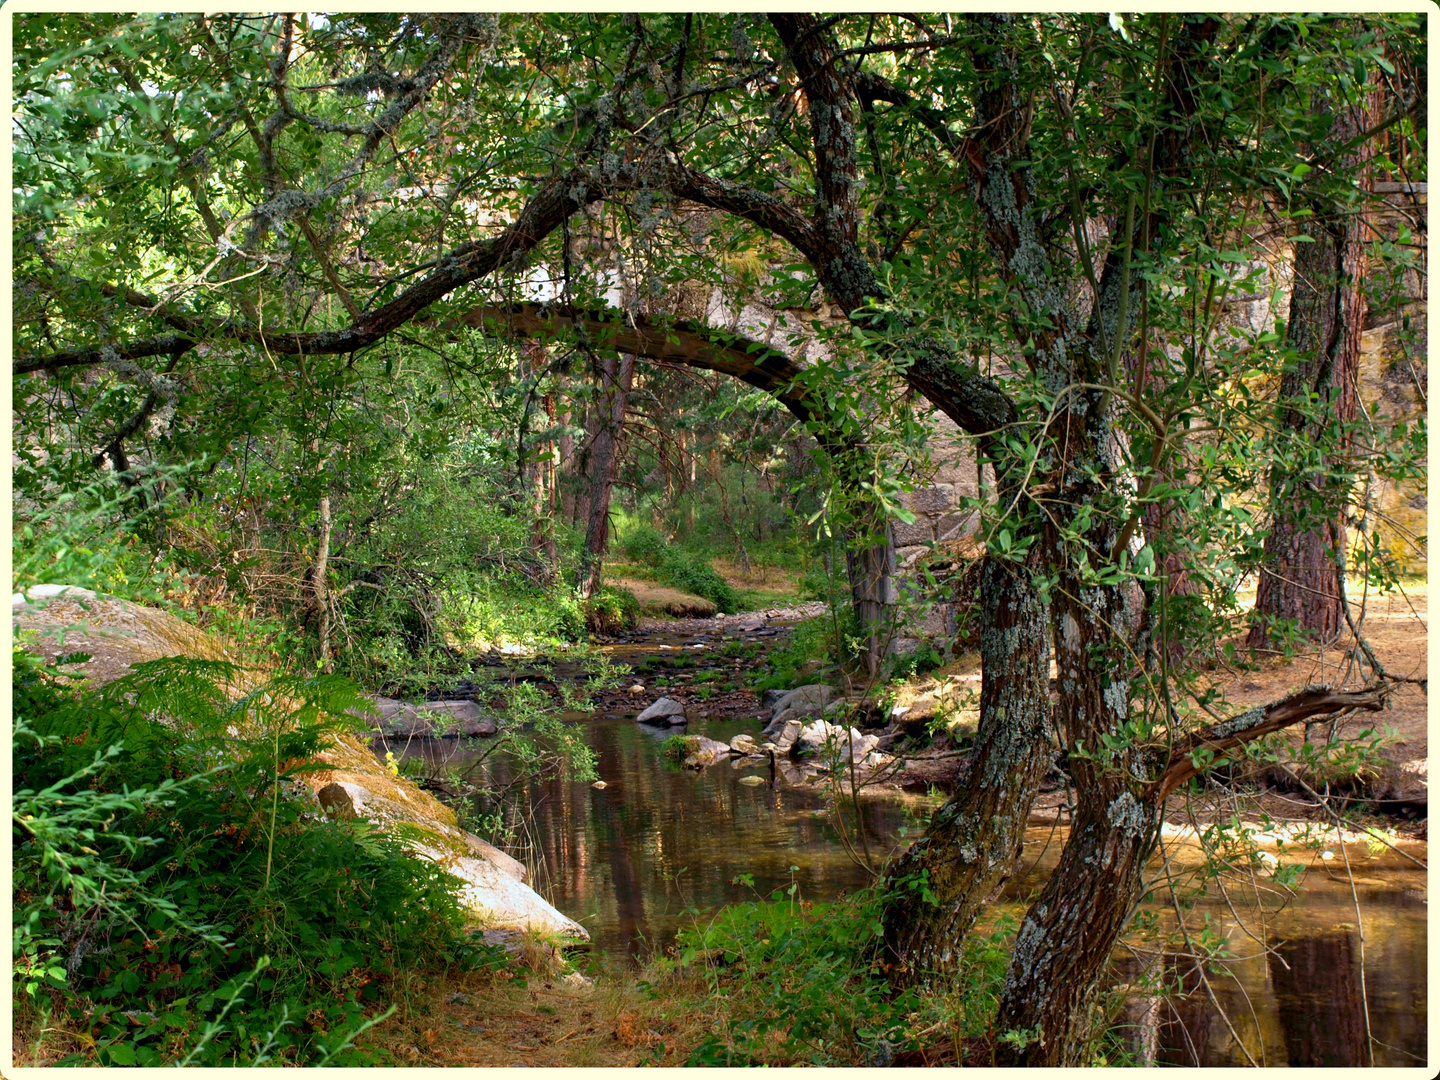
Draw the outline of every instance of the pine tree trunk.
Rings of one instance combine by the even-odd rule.
[[[601,421],[591,455],[592,480],[588,526],[576,588],[583,599],[588,599],[600,588],[604,557],[608,550],[610,501],[619,455],[628,393],[632,387],[636,357],[625,353],[617,360],[608,357],[603,363]]]
[[[330,596],[327,582],[329,553],[332,531],[331,503],[330,495],[327,490],[319,499],[319,539],[316,557],[312,569],[312,598],[317,616],[320,660],[322,672],[329,673],[334,669],[331,642],[331,623]]]
[[[1248,646],[1255,649],[1271,646],[1276,623],[1292,621],[1296,628],[1327,644],[1338,636],[1345,623],[1335,566],[1346,541],[1344,514],[1346,493],[1345,437],[1334,429],[1355,419],[1362,329],[1366,313],[1365,282],[1367,263],[1368,215],[1361,209],[1316,203],[1304,233],[1310,242],[1297,242],[1286,343],[1300,358],[1282,377],[1277,421],[1287,449],[1321,445],[1329,451],[1319,470],[1274,468],[1271,477],[1272,528],[1266,537]],[[1343,108],[1336,114],[1333,135],[1340,140],[1353,139],[1373,127],[1379,115],[1379,95],[1372,91],[1361,106]],[[1373,141],[1341,156],[1341,168],[1358,177],[1363,197],[1373,188]],[[1327,415],[1318,421],[1292,405],[1312,395],[1327,407]]]

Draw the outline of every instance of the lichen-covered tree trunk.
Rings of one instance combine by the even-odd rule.
[[[628,395],[632,387],[636,357],[631,354],[622,354],[618,360],[609,357],[603,362],[602,377],[601,420],[590,459],[592,481],[587,532],[576,587],[582,598],[588,599],[600,588],[604,557],[608,549],[609,509]]]
[[[1038,783],[1053,762],[1055,750],[1049,722],[1049,631],[1047,613],[1035,589],[1028,566],[987,557],[981,567],[981,632],[982,692],[975,755],[952,797],[935,813],[925,835],[896,860],[887,874],[881,953],[894,986],[915,984],[950,969],[984,902],[1014,866]]]
[[[1021,924],[999,1008],[997,1032],[1016,1033],[1017,1041],[999,1043],[997,1053],[1007,1064],[1050,1065],[1082,1063],[1091,997],[1139,893],[1141,872],[1154,844],[1159,817],[1148,757],[1131,729],[1131,678],[1140,674],[1135,665],[1145,597],[1133,583],[1106,585],[1087,578],[1085,563],[1072,561],[1057,527],[1048,536],[1053,562],[1063,565],[1051,608],[1058,691],[1053,720],[1069,752],[1069,766],[1076,797],[1076,814],[1060,863]],[[1104,408],[1093,407],[1088,422],[1073,423],[1070,431],[1086,435],[1091,463],[1107,463]],[[1072,506],[1095,505],[1102,495],[1081,482],[1069,495]],[[1102,552],[1115,543],[1118,528],[1113,524],[1097,526],[1091,539]],[[1074,475],[1094,475],[1093,469],[1077,468]]]
[[[995,1048],[997,1065],[1052,1066],[1085,1065],[1092,1004],[1103,971],[1129,917],[1140,888],[1142,871],[1153,847],[1159,815],[1154,808],[1123,791],[1107,804],[1105,794],[1114,785],[1092,785],[1079,800],[1074,824],[1059,863],[1040,898],[1032,906],[1020,927],[1000,1004],[996,1028],[1002,1037]],[[1014,1032],[1014,1042],[1003,1038]]]

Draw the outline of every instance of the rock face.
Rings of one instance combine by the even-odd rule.
[[[369,748],[352,735],[338,733],[314,759],[319,768],[301,775],[327,816],[362,818],[393,834],[415,853],[438,863],[461,880],[461,897],[482,927],[527,929],[534,933],[589,940],[588,931],[546,902],[526,884],[524,866],[460,827],[452,810],[405,778],[392,775]],[[36,632],[22,637],[21,645],[48,658],[80,650],[92,654],[92,660],[76,667],[93,687],[123,676],[133,663],[169,656],[228,661],[234,653],[227,642],[162,611],[92,594],[59,596],[62,586],[32,588],[30,595],[39,601],[14,606],[15,628]],[[239,696],[266,682],[268,672],[244,670],[229,691]],[[451,710],[421,709],[447,728],[484,719],[457,718]],[[380,701],[376,711],[392,705],[397,716],[412,708],[401,703]]]
[[[681,703],[663,696],[639,714],[637,718],[638,722],[645,723],[679,725],[687,722],[684,707]]]

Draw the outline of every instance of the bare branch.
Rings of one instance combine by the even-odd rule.
[[[1331,714],[1350,709],[1381,710],[1394,687],[1387,684],[1354,691],[1340,691],[1326,685],[1311,685],[1269,705],[1258,706],[1198,732],[1173,751],[1168,766],[1151,788],[1161,801],[1177,787],[1202,771],[1203,766],[1196,761],[1199,752],[1206,751],[1216,757],[1268,734],[1316,716]]]

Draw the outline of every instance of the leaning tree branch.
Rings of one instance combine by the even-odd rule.
[[[187,337],[175,335],[163,335],[149,340],[113,345],[90,346],[42,357],[28,356],[17,358],[14,362],[14,374],[19,375],[42,370],[53,371],[74,366],[84,366],[121,360],[131,360],[160,355],[178,356],[194,348],[199,342]]]
[[[461,323],[514,338],[552,339],[579,334],[593,347],[618,353],[629,353],[649,360],[712,371],[732,376],[772,395],[801,421],[810,420],[816,409],[796,383],[803,369],[786,353],[745,336],[724,331],[693,320],[678,319],[665,321],[616,309],[579,309],[532,303],[517,303],[500,306],[488,305],[472,309],[459,316]]]
[[[1308,686],[1276,702],[1255,707],[1196,733],[1172,751],[1168,766],[1151,787],[1153,795],[1161,801],[1176,788],[1209,767],[1200,760],[1203,752],[1209,751],[1211,761],[1229,751],[1271,733],[1316,716],[1331,714],[1350,709],[1381,710],[1395,687],[1389,683],[1354,691],[1341,691],[1324,684]]]

